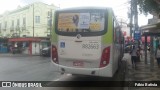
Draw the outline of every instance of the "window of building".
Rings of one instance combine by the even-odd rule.
[[[5,30],[7,27],[7,21],[5,21]]]
[[[47,14],[48,15],[47,18],[47,25],[50,26],[51,22],[51,17],[50,19],[51,15],[51,11],[48,11]]]
[[[50,11],[48,11],[47,15],[50,16]]]
[[[40,16],[35,16],[35,21],[36,23],[40,23]]]
[[[17,19],[17,26],[19,26],[20,21],[21,20]]]
[[[50,26],[51,24],[51,19],[48,19],[47,21],[47,25]]]
[[[26,25],[26,18],[24,16],[23,21],[23,25]]]
[[[1,22],[0,24],[0,33],[1,31]]]
[[[14,20],[12,20],[12,27],[14,27]]]

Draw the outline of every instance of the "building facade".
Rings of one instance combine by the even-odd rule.
[[[41,2],[37,2],[32,4],[31,4],[24,7],[20,7],[17,9],[13,11],[8,11],[1,15],[0,16],[0,37],[14,38],[15,37],[46,37],[50,35],[51,26],[52,16],[55,10],[59,8],[53,5],[48,5]]]
[[[120,18],[118,20],[120,24],[125,40],[127,37],[130,37],[130,28],[128,26],[127,20]]]

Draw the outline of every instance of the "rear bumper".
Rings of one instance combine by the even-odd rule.
[[[103,68],[76,68],[70,67],[59,65],[53,62],[52,62],[54,70],[54,71],[62,73],[68,73],[72,74],[87,75],[97,76],[108,77],[112,77],[113,75],[112,71],[112,67],[111,64],[110,64]]]

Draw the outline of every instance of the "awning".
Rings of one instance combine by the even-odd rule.
[[[35,42],[43,40],[40,38],[9,38],[8,40],[9,42],[13,42],[26,41],[24,42],[29,41]]]
[[[156,23],[154,24],[150,24],[143,26],[140,28],[142,31],[142,35],[149,35],[147,36],[152,35],[160,35],[160,23]]]

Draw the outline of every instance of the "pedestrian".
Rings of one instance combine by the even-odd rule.
[[[155,55],[157,62],[159,69],[160,67],[160,45],[158,45],[158,47],[156,51],[156,55]]]
[[[139,44],[137,50],[137,60],[135,61],[140,62],[140,58],[142,58],[141,48]]]
[[[136,68],[137,57],[138,55],[137,46],[136,48],[133,44],[132,49],[130,53],[131,55],[132,68]]]

